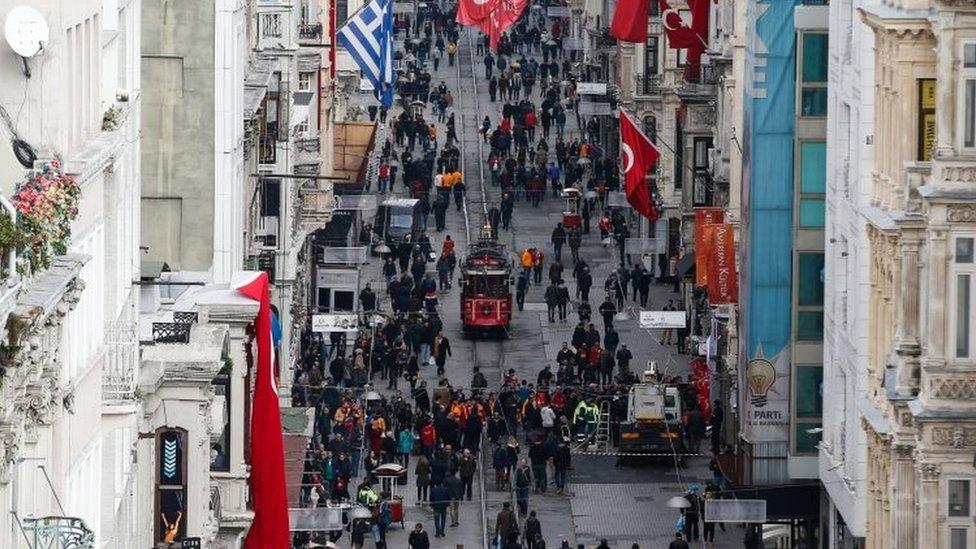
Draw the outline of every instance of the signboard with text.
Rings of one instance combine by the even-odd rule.
[[[578,113],[583,116],[608,116],[612,114],[612,109],[609,103],[603,103],[587,102],[585,101],[578,104]]]
[[[312,331],[321,333],[328,332],[346,332],[358,330],[358,319],[356,314],[345,314],[339,313],[337,314],[316,314],[312,316]]]
[[[578,82],[576,86],[576,90],[579,95],[607,95],[607,83],[595,82]]]
[[[641,328],[648,329],[682,328],[686,327],[686,315],[685,311],[640,311],[639,324]]]

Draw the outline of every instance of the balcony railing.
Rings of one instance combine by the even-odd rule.
[[[39,518],[24,518],[22,523],[25,532],[29,539],[32,539],[32,548],[37,549],[93,549],[95,542],[95,536],[82,519],[73,517],[50,516]]]
[[[152,324],[152,335],[154,343],[189,343],[191,329],[192,325],[188,324],[172,322],[156,322]]]
[[[318,181],[316,186],[315,182],[310,186],[304,186],[300,189],[301,205],[300,216],[303,223],[309,223],[313,224],[322,223],[326,223],[331,219],[335,204],[334,192],[331,182],[323,181]]]
[[[103,373],[103,399],[108,400],[126,400],[133,399],[138,378],[138,335],[136,327],[132,323],[124,322],[109,322],[105,328],[106,361]]]
[[[274,137],[264,136],[259,137],[259,163],[264,164],[272,164],[276,163],[276,157],[277,141]]]
[[[317,24],[302,24],[298,26],[299,39],[317,39],[321,37],[323,32],[323,25],[319,23]]]

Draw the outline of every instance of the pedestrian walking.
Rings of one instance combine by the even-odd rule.
[[[422,523],[416,523],[414,530],[410,534],[408,540],[409,549],[430,549],[430,540],[428,535],[424,528]]]
[[[553,245],[554,253],[554,260],[557,262],[561,262],[561,251],[563,246],[566,242],[567,238],[566,232],[561,222],[558,222],[551,235],[551,241]]]
[[[446,536],[445,531],[447,512],[452,497],[449,490],[442,483],[434,485],[430,492],[430,505],[433,511],[435,532],[434,537],[436,538]]]
[[[528,499],[529,489],[532,484],[532,473],[525,458],[521,459],[518,467],[515,472],[515,484],[516,500],[518,507],[518,512],[519,516],[525,516],[528,512]]]
[[[540,542],[542,539],[542,535],[541,524],[536,514],[536,511],[532,510],[526,520],[523,533],[523,538],[528,549],[536,549],[540,547]]]

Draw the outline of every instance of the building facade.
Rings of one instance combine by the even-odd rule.
[[[824,396],[822,441],[819,447],[819,473],[826,495],[822,532],[831,547],[862,547],[865,537],[867,484],[864,480],[867,468],[866,437],[862,424],[863,410],[870,410],[866,388],[869,354],[869,297],[871,284],[867,212],[872,211],[870,182],[873,169],[873,148],[870,144],[874,122],[875,94],[868,91],[874,88],[874,34],[861,17],[859,11],[866,2],[837,2],[830,5],[830,25],[831,33],[828,95],[826,225],[825,279],[824,326],[823,392]]]
[[[20,204],[19,215],[30,220],[40,219],[27,193],[38,176],[62,188],[69,198],[60,198],[55,219],[70,229],[40,234],[46,245],[5,257],[2,314],[4,343],[0,411],[0,538],[16,547],[36,546],[36,540],[53,533],[105,547],[127,547],[134,534],[135,493],[131,451],[137,434],[138,413],[133,398],[138,369],[136,333],[138,295],[131,282],[139,277],[140,87],[140,0],[31,2],[50,31],[40,53],[24,61],[3,46],[0,76],[6,85],[0,92],[5,128],[25,144],[14,157],[6,146],[0,157],[5,214],[11,201]],[[12,6],[8,3],[0,12],[5,19]]]
[[[861,97],[840,95],[832,119],[831,151],[837,151],[839,175],[843,175],[845,158],[855,158],[847,178],[837,176],[828,194],[836,205],[850,198],[852,212],[839,205],[829,214],[831,230],[836,232],[829,257],[828,275],[838,280],[845,272],[858,271],[857,280],[839,285],[828,330],[839,331],[838,323],[861,321],[865,333],[852,335],[850,343],[865,343],[854,357],[844,352],[847,338],[834,336],[827,352],[831,373],[830,408],[846,410],[841,428],[832,430],[821,451],[824,484],[832,478],[825,468],[847,469],[841,487],[827,486],[832,506],[839,511],[832,520],[843,520],[855,541],[869,547],[971,547],[975,541],[972,520],[973,453],[971,356],[973,318],[971,279],[974,212],[972,182],[976,85],[968,75],[976,65],[976,13],[968,2],[870,2],[850,14],[853,26],[866,25],[873,34],[860,36],[873,44],[848,46],[854,55],[862,54],[859,76],[844,68],[849,82],[860,82]],[[850,546],[845,530],[835,526],[832,535],[838,546]],[[849,8],[838,10],[837,17],[846,19]],[[856,381],[845,381],[849,367]]]

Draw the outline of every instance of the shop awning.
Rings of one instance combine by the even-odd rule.
[[[690,252],[685,254],[678,262],[676,266],[676,272],[678,277],[685,277],[694,272],[695,264],[695,254]]]

